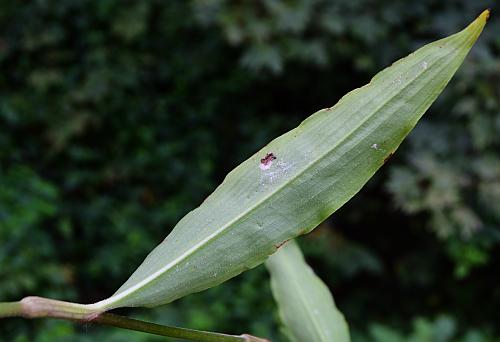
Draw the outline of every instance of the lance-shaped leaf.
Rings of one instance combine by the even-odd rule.
[[[271,286],[274,297],[278,305],[280,317],[284,326],[283,331],[291,341],[296,342],[308,341],[313,342],[346,342],[350,340],[348,327],[343,315],[337,308],[329,289],[313,271],[305,261],[299,247],[296,242],[293,240],[288,242],[267,260],[266,264],[271,276]]]
[[[368,85],[350,92],[333,107],[321,110],[307,119],[298,127],[274,140],[231,172],[217,189],[196,209],[185,216],[162,243],[154,249],[128,280],[112,297],[93,305],[95,309],[105,310],[125,306],[155,306],[167,303],[191,293],[207,289],[263,262],[282,242],[310,231],[356,194],[395,150],[447,84],[480,34],[489,15],[487,10],[463,31],[425,46],[376,75]]]

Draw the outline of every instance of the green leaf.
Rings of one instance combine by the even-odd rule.
[[[376,75],[368,85],[350,92],[333,107],[321,110],[307,119],[297,128],[274,140],[231,172],[220,186],[196,209],[185,216],[162,243],[152,251],[142,264],[113,296],[91,306],[95,309],[106,310],[127,306],[155,306],[168,303],[183,296],[215,286],[261,263],[285,241],[310,231],[355,195],[392,154],[450,80],[483,29],[488,16],[487,10],[463,31],[425,46]]]
[[[350,340],[348,327],[343,315],[336,307],[332,296],[328,288],[307,264],[296,242],[293,240],[288,242],[266,261],[266,265],[271,275],[271,288],[279,307],[280,317],[285,326],[284,332],[292,342],[306,341],[317,342],[346,342]]]

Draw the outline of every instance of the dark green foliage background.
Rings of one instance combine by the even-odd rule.
[[[378,71],[422,45],[460,30],[485,8],[492,7],[493,15],[484,33],[456,77],[394,157],[357,196],[317,230],[300,240],[310,263],[331,288],[350,325],[354,341],[499,341],[500,269],[500,20],[495,1],[378,1],[278,0],[121,1],[115,0],[17,1],[1,0],[0,5],[0,302],[34,294],[81,302],[95,302],[112,294],[183,215],[195,207],[219,184],[227,172],[273,138],[289,130],[314,111],[334,104],[345,92],[365,84]],[[247,332],[283,342],[265,268],[260,266],[220,286],[154,310],[124,310],[120,312],[163,323],[239,334]],[[0,321],[0,341],[152,341],[161,339],[141,334],[51,320],[30,321],[11,319]]]

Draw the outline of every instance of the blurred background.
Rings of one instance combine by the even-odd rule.
[[[331,289],[352,330],[353,341],[500,341],[500,126],[500,6],[493,1],[463,0],[377,1],[373,0],[145,1],[98,0],[22,1],[0,0],[0,301],[9,301],[33,294],[86,303],[98,301],[112,294],[123,283],[153,247],[166,236],[178,220],[211,193],[229,171],[275,137],[298,125],[302,120],[319,109],[333,105],[345,93],[368,82],[375,73],[424,44],[460,30],[485,8],[492,7],[492,16],[484,32],[454,79],[395,155],[353,200],[300,242],[310,264]],[[123,310],[119,313],[167,324],[238,334],[245,332],[283,342],[265,268],[261,266],[212,289],[189,296],[158,309]],[[159,341],[164,339],[138,333],[53,320],[1,320],[0,341]]]

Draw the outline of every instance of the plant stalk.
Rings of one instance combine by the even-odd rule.
[[[3,302],[5,303],[0,303],[0,318],[10,317],[14,317],[19,316],[22,311],[21,303],[19,302]]]
[[[104,313],[91,321],[94,323],[132,330],[144,332],[162,336],[174,337],[189,340],[212,342],[238,342],[253,341],[243,336],[239,336],[223,334],[176,327],[167,326],[156,324],[108,313]]]
[[[109,313],[98,312],[90,306],[60,301],[39,297],[27,297],[18,302],[8,302],[0,303],[0,318],[14,317],[35,318],[53,318],[69,320],[85,323],[93,323],[153,334],[163,336],[205,342],[268,342],[267,340],[244,334],[239,336],[175,327],[161,325],[134,319]]]

